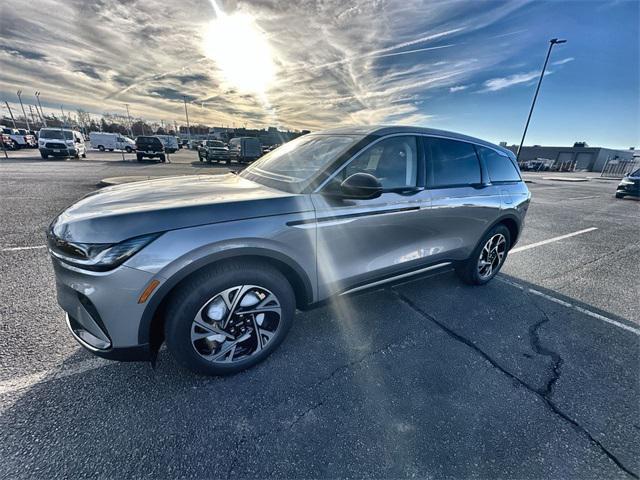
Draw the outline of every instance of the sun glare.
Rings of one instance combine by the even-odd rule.
[[[264,95],[275,77],[275,71],[270,44],[251,16],[243,13],[226,14],[211,0],[217,16],[209,25],[203,39],[203,48],[206,55],[214,61],[231,87],[243,92]]]

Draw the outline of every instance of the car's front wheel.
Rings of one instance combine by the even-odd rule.
[[[201,273],[189,280],[172,296],[166,312],[165,337],[169,350],[181,365],[195,372],[210,375],[233,374],[259,363],[275,350],[285,337],[292,323],[295,312],[295,296],[292,288],[282,273],[266,264],[246,261],[219,264]]]
[[[479,243],[469,259],[461,263],[456,267],[456,271],[461,279],[466,283],[472,285],[481,285],[490,281],[499,271],[507,258],[507,254],[511,246],[509,230],[503,225],[497,225],[488,232]]]

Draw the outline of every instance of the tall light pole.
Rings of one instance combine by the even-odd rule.
[[[17,93],[23,114],[24,118],[25,118],[27,130],[31,130],[29,123],[29,121],[24,108],[21,98],[22,90],[18,90]]]
[[[130,136],[133,138],[132,126],[131,119],[129,111],[129,105],[127,102],[125,105],[128,119]],[[144,135],[144,132],[143,133]]]
[[[5,101],[5,104],[8,110],[13,123],[14,129],[17,129],[16,123],[11,109],[7,101]]]
[[[185,113],[187,125],[188,141],[189,148],[191,148],[191,141],[190,126],[188,114],[186,96],[183,95],[184,104],[185,108]]]
[[[35,94],[38,106],[39,106],[40,110],[40,115],[45,128],[47,127],[47,123],[46,120],[40,101],[40,91],[36,91]]]
[[[559,44],[566,43],[566,40],[561,40],[557,38],[551,39],[543,67],[541,72],[528,116],[521,141],[517,151],[517,162],[519,159],[519,157],[526,135],[531,118],[541,85],[543,79],[553,46]]]
[[[35,119],[35,116],[33,112],[32,106],[33,105],[29,104],[28,105],[30,112],[30,113],[32,120],[32,122],[34,126],[34,128],[36,127],[37,123]]]

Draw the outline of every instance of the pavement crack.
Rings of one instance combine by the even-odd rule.
[[[231,458],[226,476],[227,479],[230,479],[237,464],[238,457],[242,447],[249,442],[257,441],[269,435],[280,433],[284,431],[292,431],[298,423],[304,419],[308,414],[324,405],[324,401],[321,397],[301,413],[296,415],[282,427],[252,435],[242,435],[236,442],[232,449]],[[304,387],[305,390],[313,390],[328,382],[340,372],[347,371],[366,361],[368,359],[388,350],[414,344],[416,335],[412,333],[404,337],[399,341],[390,342],[376,349],[369,351],[357,358],[345,364],[340,365],[311,385]]]
[[[553,393],[553,389],[561,374],[561,370],[563,363],[563,359],[558,353],[547,348],[542,345],[539,335],[539,331],[542,326],[550,322],[550,318],[544,309],[539,306],[535,300],[531,300],[536,308],[543,316],[542,320],[532,325],[529,329],[530,343],[531,347],[536,354],[549,357],[552,361],[552,365],[551,370],[552,374],[542,389],[538,389],[538,393],[550,401]]]
[[[586,428],[562,411],[550,398],[553,387],[560,375],[561,359],[558,354],[559,362],[554,359],[554,374],[547,383],[546,387],[542,391],[535,388],[503,367],[488,354],[472,341],[454,331],[434,317],[397,290],[391,289],[398,299],[421,316],[437,326],[453,339],[466,345],[482,357],[505,376],[534,394],[542,400],[551,412],[572,426],[575,430],[583,435],[621,470],[634,479],[639,479],[638,475],[627,467],[610,451],[598,440],[592,436]],[[545,323],[549,322],[549,318],[545,313],[545,319],[532,327],[537,339],[537,330]],[[541,352],[551,352],[541,346],[538,338],[538,346]]]

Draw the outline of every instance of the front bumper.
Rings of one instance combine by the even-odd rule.
[[[122,266],[108,272],[89,272],[65,265],[56,258],[52,258],[56,280],[57,300],[67,316],[67,325],[73,336],[84,348],[101,357],[118,360],[150,360],[150,351],[148,343],[141,340],[139,334],[140,321],[147,303],[139,304],[138,299],[141,293],[153,278],[152,274],[128,267]]]
[[[617,188],[616,193],[618,194],[634,196],[640,196],[640,183],[620,183]]]
[[[41,154],[45,155],[65,157],[76,156],[78,152],[78,150],[74,148],[53,149],[41,147],[39,149]]]

